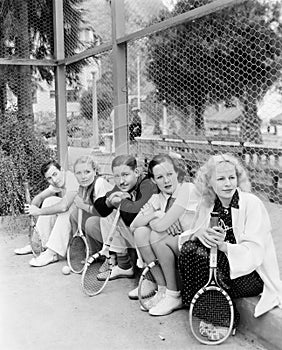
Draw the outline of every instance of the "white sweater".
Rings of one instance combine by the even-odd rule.
[[[255,317],[259,316],[276,306],[282,307],[282,282],[280,279],[279,269],[274,245],[271,233],[271,225],[268,213],[263,203],[258,197],[253,194],[239,191],[239,209],[231,208],[233,230],[237,244],[233,244],[227,243],[227,255],[230,266],[230,275],[231,279],[246,275],[256,270],[264,282],[264,287],[259,301],[255,309]],[[184,232],[180,239],[182,244],[188,239],[190,235],[204,230],[208,227],[210,219],[210,214],[213,208],[200,205],[192,230]]]

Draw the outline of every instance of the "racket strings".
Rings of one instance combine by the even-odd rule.
[[[77,236],[71,240],[69,248],[69,264],[71,269],[75,272],[81,272],[86,262],[87,256],[87,249],[86,245],[84,241],[81,237]]]
[[[149,271],[145,274],[144,274],[141,282],[139,287],[140,291],[140,295],[143,300],[146,300],[151,298],[155,295],[155,291],[153,288],[149,288],[149,286],[156,284],[156,282],[150,270],[147,270]]]
[[[144,310],[149,310],[157,301],[161,296],[157,291],[157,284],[155,279],[150,269],[155,268],[156,264],[153,265],[145,268],[140,278],[138,286],[138,298],[141,305],[141,309]]]
[[[43,250],[41,238],[38,231],[37,230],[35,226],[34,226],[31,233],[30,239],[30,243],[32,251],[35,256],[39,256],[44,249]]]
[[[97,258],[99,259],[95,259],[92,263],[86,265],[86,266],[83,272],[82,281],[82,286],[85,293],[90,296],[95,295],[102,291],[110,276],[111,270],[109,262],[107,267],[107,260],[101,258]],[[101,275],[100,271],[103,264],[103,270],[105,267],[105,270],[101,273],[103,274],[102,278],[96,278],[100,275]]]
[[[217,290],[209,290],[201,294],[191,306],[191,329],[198,340],[211,343],[225,340],[229,335],[232,329],[233,323],[233,314],[232,312],[233,308],[231,300],[221,292]]]

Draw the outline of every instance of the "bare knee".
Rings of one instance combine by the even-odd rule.
[[[100,217],[96,216],[92,216],[88,218],[85,223],[85,228],[86,234],[92,236],[94,239],[96,235],[100,236],[101,232],[100,227]],[[99,238],[98,236],[97,238]]]
[[[148,227],[147,227],[143,226],[145,227],[140,227],[135,229],[133,235],[134,235],[134,239],[137,246],[137,247],[141,247],[149,244],[150,240],[151,229]]]
[[[164,239],[165,235],[162,233],[157,232],[153,231],[152,230],[150,237],[150,244],[152,245],[156,244],[160,245],[158,244],[162,244],[164,243]]]

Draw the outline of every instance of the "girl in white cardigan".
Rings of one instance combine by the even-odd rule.
[[[271,226],[268,212],[260,199],[249,191],[251,187],[245,170],[240,163],[233,155],[225,154],[212,156],[199,170],[195,180],[195,185],[202,194],[202,199],[197,211],[192,229],[182,234],[179,240],[181,251],[179,258],[179,265],[182,282],[182,297],[184,305],[188,308],[194,295],[208,280],[209,266],[209,249],[213,246],[218,246],[218,278],[221,285],[225,288],[232,299],[262,295],[255,309],[255,317],[259,316],[274,307],[282,305],[282,283],[279,276],[279,270],[271,232]],[[210,214],[213,210],[218,212],[223,226],[215,229],[209,228]],[[234,327],[237,327],[239,320],[239,313],[235,308],[235,320]]]

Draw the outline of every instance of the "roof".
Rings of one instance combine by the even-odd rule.
[[[208,122],[219,123],[237,123],[239,118],[242,114],[242,110],[238,108],[232,107],[234,108],[227,108],[223,110],[216,112],[206,117],[206,121]]]
[[[270,124],[273,125],[282,125],[282,113],[280,114],[279,114],[274,117],[270,119]]]

